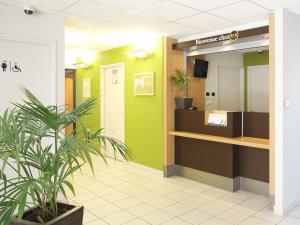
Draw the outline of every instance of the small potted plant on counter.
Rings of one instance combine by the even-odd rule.
[[[61,202],[57,199],[67,199],[66,193],[67,189],[75,195],[75,191],[70,177],[84,165],[88,164],[93,171],[93,167],[92,156],[101,157],[105,162],[105,157],[103,151],[109,146],[113,149],[115,153],[120,153],[123,158],[127,159],[130,155],[128,148],[121,142],[113,138],[105,136],[102,129],[92,132],[84,126],[82,118],[89,114],[91,110],[95,105],[95,99],[88,99],[71,112],[67,112],[64,107],[52,106],[46,106],[40,101],[27,89],[23,89],[26,99],[21,103],[15,103],[13,109],[7,109],[0,117],[0,225],[37,225],[41,224],[54,225],[82,225],[83,215],[83,206],[76,206]],[[64,129],[73,123],[77,123],[76,130],[65,137]]]
[[[192,103],[193,99],[189,97],[187,97],[187,93],[188,79],[188,74],[176,69],[174,75],[173,73],[170,77],[170,82],[172,86],[178,89],[178,97],[175,98],[176,108],[177,109],[187,109],[191,107],[192,107]]]

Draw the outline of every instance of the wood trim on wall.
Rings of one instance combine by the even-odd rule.
[[[274,196],[275,194],[275,21],[274,14],[270,14],[269,17],[269,117],[270,144],[269,161],[269,175],[270,177],[269,194]]]
[[[173,165],[175,161],[174,146],[174,137],[170,136],[169,132],[174,130],[174,126],[175,122],[174,120],[175,108],[175,98],[177,93],[171,86],[169,82],[169,78],[172,73],[177,69],[184,70],[184,52],[180,50],[173,50],[172,45],[178,41],[175,39],[165,37],[164,40],[164,165],[165,167]]]
[[[197,56],[191,56],[187,57],[187,72],[189,77],[188,86],[188,97],[192,97],[193,99],[193,106],[196,106],[198,111],[204,111],[205,109],[205,79],[201,78],[194,77],[193,74],[194,60],[196,59],[200,59],[205,60],[205,55],[199,55]]]

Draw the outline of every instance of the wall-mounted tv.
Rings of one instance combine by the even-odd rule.
[[[207,78],[208,68],[208,61],[197,59],[195,59],[194,63],[194,67],[193,76],[196,77],[203,78]]]

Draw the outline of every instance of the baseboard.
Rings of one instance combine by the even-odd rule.
[[[128,164],[133,167],[136,168],[140,169],[147,172],[151,172],[150,173],[162,176],[164,175],[164,172],[160,170],[149,167],[141,164],[130,161],[129,160]]]
[[[183,177],[196,181],[213,186],[219,188],[229,191],[233,192],[239,189],[239,177],[235,178],[230,178],[210,173],[190,168],[181,166],[180,165],[176,165],[176,174]]]
[[[176,175],[176,166],[177,165],[174,164],[165,166],[164,167],[163,173],[164,171],[164,177],[170,177],[174,175]]]
[[[138,169],[140,169],[144,171],[149,172],[153,174],[156,174],[162,176],[164,175],[163,171],[149,167],[138,163],[132,162],[134,161],[129,161],[127,162],[122,160],[116,159],[110,156],[105,156],[107,157],[120,162],[127,163],[128,165]]]
[[[275,204],[273,208],[274,213],[278,215],[283,216],[287,215],[290,211],[297,207],[300,203],[300,199],[297,200],[292,202],[286,205],[280,206]]]
[[[243,177],[240,177],[240,189],[241,189],[257,194],[267,196],[269,197],[269,183],[259,181]]]

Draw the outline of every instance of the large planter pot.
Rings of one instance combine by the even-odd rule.
[[[193,98],[186,97],[184,98],[175,98],[176,109],[187,109],[193,106],[192,105]]]
[[[48,222],[42,225],[82,225],[83,223],[83,206],[75,206],[62,203],[58,203],[59,207],[63,207],[68,210],[67,211],[67,212]],[[41,223],[28,221],[29,220],[23,220],[17,221],[19,220],[15,217],[11,219],[10,225],[41,225]],[[31,211],[27,211],[24,215],[27,215],[31,213]]]

